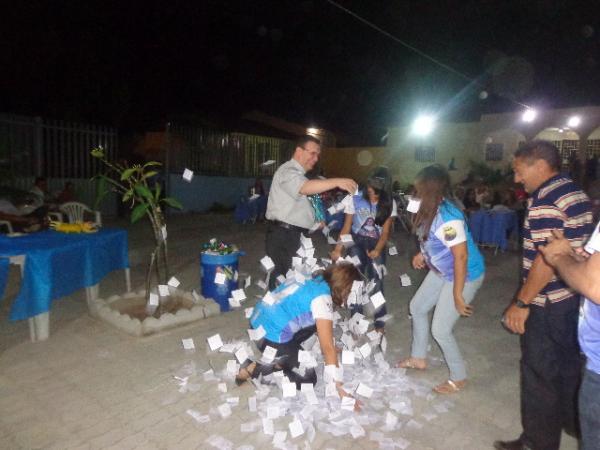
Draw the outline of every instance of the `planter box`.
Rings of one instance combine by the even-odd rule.
[[[188,324],[220,313],[220,307],[216,302],[202,298],[196,301],[190,292],[170,288],[171,300],[176,299],[176,303],[171,312],[165,312],[158,318],[149,316],[145,318],[143,313],[146,304],[145,291],[131,292],[121,295],[114,295],[106,299],[88,297],[87,301],[90,314],[128,334],[135,336],[145,336],[175,327]]]

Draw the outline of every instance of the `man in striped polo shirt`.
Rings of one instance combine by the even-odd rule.
[[[498,449],[519,450],[523,449],[546,450],[559,450],[562,428],[571,433],[577,433],[576,401],[582,364],[577,338],[577,325],[580,296],[558,277],[553,268],[546,263],[538,249],[552,237],[552,230],[562,230],[574,249],[581,248],[593,230],[590,200],[571,179],[560,174],[561,159],[557,148],[548,141],[531,141],[515,152],[513,164],[515,182],[522,183],[529,195],[527,215],[524,225],[522,275],[523,282],[515,299],[507,309],[504,318],[505,327],[521,335],[521,413],[523,432],[516,441],[496,441],[493,446]]]

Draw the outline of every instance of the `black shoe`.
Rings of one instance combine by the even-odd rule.
[[[532,450],[527,446],[519,439],[511,441],[495,441],[493,444],[494,448],[498,450]]]

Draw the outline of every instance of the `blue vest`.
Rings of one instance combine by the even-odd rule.
[[[320,276],[299,285],[298,289],[294,292],[281,299],[272,305],[259,301],[256,305],[250,320],[251,328],[256,329],[262,325],[266,332],[266,339],[275,343],[285,343],[291,341],[295,333],[302,329],[315,326],[315,320],[311,311],[311,304],[313,300],[322,295],[331,296],[330,287]],[[289,286],[282,284],[273,292],[274,296]]]
[[[443,200],[431,225],[427,241],[421,241],[421,250],[430,268],[439,273],[442,277],[448,281],[454,281],[454,258],[451,249],[436,235],[436,231],[445,226],[448,222],[458,220],[462,222],[465,230],[468,257],[467,262],[467,281],[473,281],[480,277],[485,271],[485,266],[483,258],[479,250],[474,242],[468,229],[464,215],[455,205],[447,200]]]

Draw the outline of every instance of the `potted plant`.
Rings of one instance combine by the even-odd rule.
[[[95,176],[97,183],[97,193],[96,208],[111,190],[120,196],[121,201],[128,204],[131,210],[131,224],[145,217],[149,220],[153,230],[154,246],[146,272],[145,289],[140,293],[131,293],[120,296],[114,296],[106,300],[98,299],[99,303],[90,308],[92,314],[105,319],[114,319],[119,323],[112,323],[130,334],[141,335],[215,314],[215,307],[198,295],[181,291],[166,286],[171,276],[168,263],[167,228],[164,213],[164,207],[182,208],[180,202],[172,197],[165,197],[160,183],[152,181],[162,163],[152,161],[142,164],[119,163],[107,160],[103,147],[97,147],[91,150],[91,155],[102,163],[104,170]],[[170,295],[161,302],[158,293],[151,291],[155,284],[169,290]],[[156,308],[147,309],[153,303]]]

